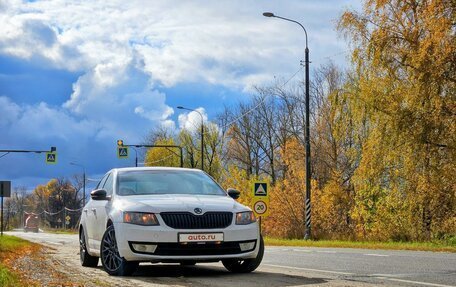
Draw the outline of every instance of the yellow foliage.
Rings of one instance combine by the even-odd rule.
[[[264,222],[264,233],[270,236],[289,238],[303,238],[305,231],[304,217],[305,213],[305,171],[303,168],[303,160],[304,148],[300,145],[298,141],[293,139],[288,141],[282,151],[283,160],[287,166],[287,179],[281,181],[277,181],[270,191],[270,216]]]
[[[440,0],[424,1],[368,0],[362,14],[347,12],[342,16],[339,26],[350,38],[355,47],[352,57],[356,70],[356,92],[350,95],[352,102],[361,103],[353,109],[366,111],[367,138],[362,147],[362,158],[354,175],[355,204],[352,213],[356,226],[356,236],[367,238],[405,240],[422,240],[440,236],[448,231],[447,225],[456,215],[456,120],[456,87],[455,83],[456,65],[456,36],[454,32],[454,21],[456,7],[452,1]]]
[[[313,221],[312,223],[314,235],[319,238],[332,239],[346,239],[351,237],[351,222],[350,218],[351,198],[348,191],[343,189],[339,183],[333,180],[332,180],[326,184],[322,190],[318,189],[314,183],[312,186],[312,201],[313,205],[312,216]]]
[[[145,166],[155,166],[176,167],[180,167],[180,157],[179,150],[175,148],[159,147],[148,148],[145,158]],[[165,138],[163,139],[159,139],[153,144],[158,145],[175,145],[173,138]]]

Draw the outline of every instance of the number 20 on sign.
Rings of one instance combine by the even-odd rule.
[[[269,214],[269,202],[268,183],[266,182],[254,182],[252,187],[253,191],[253,203],[252,208],[254,212],[257,217],[267,217]]]

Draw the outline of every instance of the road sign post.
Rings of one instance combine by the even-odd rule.
[[[269,202],[268,183],[266,182],[254,182],[252,187],[253,191],[253,212],[254,210],[256,216],[259,217],[267,217],[269,214]]]
[[[253,194],[253,203],[252,207],[253,211],[255,214],[255,216],[259,218],[260,230],[260,234],[261,232],[261,224],[262,218],[269,216],[269,202],[268,183],[266,182],[254,182],[252,186]]]
[[[10,197],[11,191],[11,181],[0,181],[0,188],[1,206],[0,225],[0,236],[3,236],[3,201],[4,197]]]

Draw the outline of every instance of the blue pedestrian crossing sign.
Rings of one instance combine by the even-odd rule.
[[[47,152],[46,155],[46,163],[49,164],[56,164],[57,162],[57,153],[55,152]]]
[[[129,152],[128,147],[126,147],[118,146],[117,149],[117,154],[118,158],[123,159],[125,159],[129,157]]]

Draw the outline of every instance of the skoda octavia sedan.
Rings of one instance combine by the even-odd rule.
[[[264,246],[257,221],[252,211],[247,207],[235,201],[241,193],[231,188],[225,191],[209,176],[201,170],[177,168],[154,168],[127,168],[113,169],[106,174],[91,193],[91,199],[83,209],[79,231],[81,265],[89,267],[96,267],[100,258],[105,271],[111,275],[131,275],[141,262],[162,262],[179,263],[183,265],[193,265],[199,262],[214,262],[221,261],[228,270],[234,272],[251,272],[260,265],[264,251]]]

